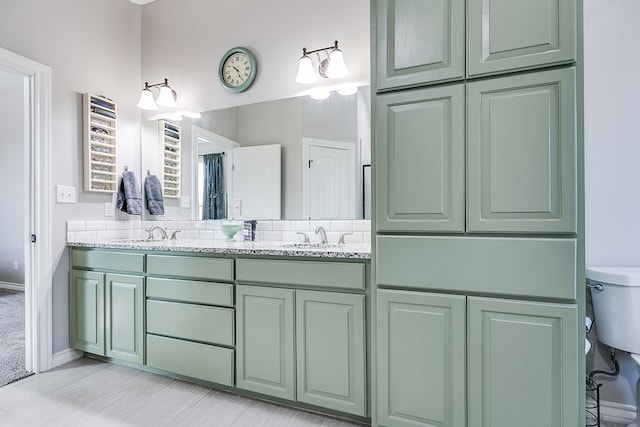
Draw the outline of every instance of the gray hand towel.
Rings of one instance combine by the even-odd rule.
[[[131,170],[124,172],[120,182],[117,203],[117,208],[122,211],[131,215],[142,215],[142,210],[141,191],[135,175]]]
[[[145,179],[144,185],[146,201],[148,210],[151,215],[163,215],[164,213],[163,195],[162,192],[161,183],[159,179],[156,175],[148,175]]]

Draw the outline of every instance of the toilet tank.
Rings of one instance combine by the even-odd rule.
[[[614,348],[633,353],[640,354],[640,267],[591,267],[586,269],[586,277],[591,288],[595,322],[598,340]]]

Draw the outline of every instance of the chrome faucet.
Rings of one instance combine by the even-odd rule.
[[[303,236],[303,243],[310,243],[308,235],[306,233],[298,231],[296,234],[299,234]]]
[[[321,226],[319,226],[315,229],[315,233],[318,234],[319,234],[322,245],[328,243],[328,241],[325,229]]]
[[[345,239],[344,241],[345,236],[354,234],[351,232],[345,232],[340,235],[338,242],[339,245],[345,244]]]
[[[160,230],[163,241],[164,240],[168,238],[167,234],[164,228],[159,226],[154,226],[147,230],[145,230],[149,233],[148,238],[148,240],[154,240],[154,238],[153,234],[156,229]]]

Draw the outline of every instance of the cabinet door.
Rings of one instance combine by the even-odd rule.
[[[71,339],[73,348],[95,354],[105,356],[104,316],[104,273],[72,270],[71,275]]]
[[[461,0],[437,0],[433,1],[415,0],[380,0],[372,3],[374,23],[377,27],[376,70],[377,77],[376,81],[378,90],[419,85],[425,83],[452,80],[462,78],[464,74],[464,48],[465,2]]]
[[[296,338],[297,360],[297,401],[362,416],[366,416],[365,354],[364,295],[359,295],[297,290],[296,295]]]
[[[377,329],[378,333],[377,352],[377,379],[378,383],[377,398],[378,424],[387,427],[447,426],[456,427],[466,425],[465,313],[465,296],[383,290],[378,290]]]
[[[294,330],[294,290],[237,285],[236,290],[236,384],[238,388],[257,392],[289,400],[295,400]]]
[[[575,95],[575,68],[562,69],[473,82],[468,84],[468,199],[467,227],[470,232],[576,233],[576,173],[577,153]]]
[[[144,364],[144,278],[139,276],[112,274],[106,274],[105,299],[105,318],[106,356],[140,364]]]
[[[478,0],[468,2],[467,61],[468,76],[531,68],[543,65],[571,62],[576,59],[577,17],[576,0],[554,0],[542,1],[520,0]]]
[[[458,85],[416,90],[378,96],[377,114],[376,175],[376,225],[378,231],[413,231],[464,232],[464,146],[464,85]]]
[[[469,374],[468,378],[469,426],[512,427],[516,419],[518,427],[557,426],[577,426],[579,422],[579,380],[583,381],[584,373],[578,372],[579,364],[575,362],[578,354],[578,339],[577,306],[571,305],[527,302],[468,297]]]

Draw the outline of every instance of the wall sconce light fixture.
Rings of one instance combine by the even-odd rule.
[[[319,75],[324,78],[339,78],[344,77],[348,74],[348,70],[345,64],[342,51],[338,47],[338,41],[336,40],[333,46],[308,51],[303,47],[303,56],[300,58],[298,70],[295,81],[302,84],[314,83],[317,79]],[[318,73],[316,73],[311,59],[308,54],[316,53],[319,62],[318,69]],[[324,52],[326,58],[321,60],[320,52]]]
[[[168,84],[168,79],[165,78],[163,83],[151,84],[145,81],[145,86],[141,93],[140,98],[137,104],[138,108],[146,110],[158,110],[158,105],[166,107],[176,107],[177,94]],[[151,88],[159,86],[159,95],[155,101]]]

